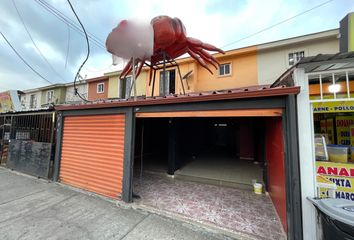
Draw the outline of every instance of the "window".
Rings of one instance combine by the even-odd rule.
[[[36,98],[36,94],[31,94],[30,97],[30,108],[36,108],[37,102]]]
[[[97,93],[104,93],[104,83],[98,83],[97,86]]]
[[[221,64],[219,68],[219,75],[221,76],[230,75],[231,73],[231,67],[230,65],[232,64],[228,63],[224,63],[226,64]]]
[[[130,94],[129,94],[131,90],[132,82],[132,76],[129,76],[125,77],[125,78],[121,80],[120,85],[120,96],[121,98],[125,98],[126,99],[130,97]]]
[[[47,103],[53,102],[54,94],[54,90],[51,90],[47,91]]]
[[[161,96],[169,94],[175,94],[175,70],[173,69],[174,70],[169,70],[165,71],[165,80],[163,77],[163,71],[160,72],[160,78],[159,87],[159,91]]]
[[[304,56],[304,51],[300,51],[298,52],[293,52],[288,54],[288,65],[291,66],[292,66],[302,59]]]

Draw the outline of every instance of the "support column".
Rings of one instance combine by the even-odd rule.
[[[62,114],[63,113],[59,111],[57,114],[57,118],[56,135],[56,141],[54,162],[53,177],[53,181],[57,182],[59,180],[60,168],[61,150],[62,140],[63,128],[64,120]]]
[[[135,116],[133,108],[129,108],[126,113],[125,120],[124,153],[124,165],[123,182],[122,197],[123,201],[128,202],[132,202],[133,200],[132,196],[133,194],[133,178],[134,158],[135,136]]]
[[[170,175],[174,175],[174,173],[176,170],[176,124],[173,119],[171,119],[169,120],[168,133],[168,168],[167,173]]]

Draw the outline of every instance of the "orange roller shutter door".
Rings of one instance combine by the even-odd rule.
[[[60,181],[66,184],[93,192],[112,198],[116,198],[121,195],[122,191],[123,168],[124,150],[125,114],[117,114],[115,115],[70,116],[66,117],[64,122],[60,168]]]

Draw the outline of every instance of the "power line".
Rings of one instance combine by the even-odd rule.
[[[35,73],[41,78],[47,82],[51,84],[54,84],[51,82],[43,76],[37,71],[28,63],[27,62],[17,51],[11,44],[2,32],[0,32],[0,33],[4,39],[11,48],[22,61]]]
[[[72,20],[64,14],[51,5],[46,2],[42,0],[35,0],[37,3],[50,13],[56,17],[61,21],[67,25],[81,35],[85,37],[85,35],[81,28],[74,23],[73,20]],[[100,48],[106,50],[105,46],[102,42],[101,40],[100,40],[92,34],[88,34],[88,37],[90,41]]]
[[[222,48],[224,48],[228,46],[232,45],[236,43],[259,34],[260,33],[264,32],[277,26],[293,19],[311,11],[327,4],[335,0],[329,0],[325,2],[324,2],[309,9],[295,15],[279,22],[263,29],[247,36],[222,46]]]
[[[77,26],[74,20],[73,20],[62,12],[49,3],[44,0],[38,0],[41,2],[52,9],[56,12],[62,16],[67,20],[76,26]],[[101,39],[96,36],[92,33],[86,30],[87,34],[88,34],[89,38],[92,38],[99,43],[104,46],[106,46],[105,45]],[[78,30],[82,31],[81,32],[83,31],[79,28]]]
[[[78,91],[76,87],[76,81],[83,66],[84,66],[88,59],[90,54],[90,46],[88,36],[84,26],[83,25],[81,21],[75,11],[70,1],[71,0],[67,0],[68,4],[69,4],[71,9],[80,25],[81,26],[84,33],[85,33],[85,37],[87,46],[87,53],[86,57],[79,68],[75,76],[74,81],[74,87],[75,95],[78,95],[79,97],[80,98],[86,102],[88,102],[88,100],[86,98],[82,97],[80,93]]]
[[[68,39],[67,46],[66,57],[65,64],[65,68],[67,67],[68,59],[70,47],[70,28],[67,24],[68,29],[67,27],[68,33]]]
[[[65,24],[67,25],[81,35],[85,37],[85,36],[82,30],[75,24],[69,21],[71,21],[71,20],[63,14],[57,12],[59,11],[47,3],[43,1],[39,0],[35,0],[37,3],[50,13],[56,17]],[[94,39],[91,39],[92,42],[97,46],[101,48],[105,48],[102,44]]]
[[[60,78],[65,82],[65,79],[57,72],[46,58],[37,45],[31,35],[27,26],[20,13],[15,2],[15,0],[12,0],[12,2],[21,21],[27,33],[33,44],[42,58],[56,75]]]

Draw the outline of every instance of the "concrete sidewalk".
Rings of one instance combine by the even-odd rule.
[[[86,194],[55,183],[48,182],[13,172],[0,167],[0,239],[95,239],[130,239],[134,240],[143,239],[191,239],[195,240],[230,239],[214,231],[210,231],[184,222],[142,211],[118,206],[112,201],[108,201],[99,197]]]

